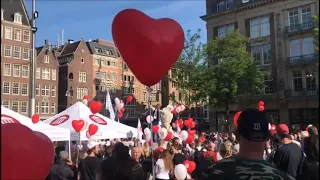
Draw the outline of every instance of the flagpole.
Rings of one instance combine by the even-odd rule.
[[[151,142],[152,142],[151,145],[151,155],[152,159],[151,157],[152,161],[152,176],[154,180],[155,178],[154,162],[153,155],[153,138],[157,138],[153,136],[155,135],[154,134],[152,130],[152,120],[149,125],[151,130],[151,139],[152,137]],[[151,112],[152,108],[151,103],[152,95],[151,97],[152,92],[152,88],[150,87],[145,88],[147,89],[148,95],[148,99],[149,113],[150,117],[152,113]]]

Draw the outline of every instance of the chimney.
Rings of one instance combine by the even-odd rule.
[[[72,44],[74,41],[75,40],[69,39],[68,40],[68,44]]]
[[[45,43],[45,45],[48,46],[49,44],[49,42],[46,38]]]

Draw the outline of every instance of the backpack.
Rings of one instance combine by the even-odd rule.
[[[195,162],[196,166],[196,168],[192,174],[192,177],[196,178],[194,179],[199,179],[201,177],[201,173],[203,168],[202,166],[203,156],[204,148],[201,148],[199,151],[198,148],[196,148],[194,153],[193,156],[193,161]]]

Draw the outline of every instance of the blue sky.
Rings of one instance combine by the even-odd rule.
[[[195,0],[196,1],[187,0],[177,1],[173,0],[169,1],[155,1],[149,0],[133,1],[114,1],[104,0],[96,1],[92,0],[88,1],[78,0],[36,0],[36,9],[39,13],[39,17],[36,22],[38,29],[36,36],[36,42],[37,46],[43,45],[45,39],[48,39],[52,44],[56,44],[58,33],[61,39],[61,30],[64,29],[64,40],[70,39],[77,40],[83,37],[85,40],[94,39],[104,39],[112,42],[111,28],[111,24],[114,17],[121,10],[128,8],[132,8],[140,10],[153,18],[171,18],[177,21],[182,26],[185,31],[189,29],[194,33],[199,27],[202,31],[201,36],[201,42],[206,42],[206,32],[205,23],[199,17],[205,14],[205,1]],[[26,0],[29,13],[31,12],[31,0]]]

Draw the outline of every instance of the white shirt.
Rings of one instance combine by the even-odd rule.
[[[156,178],[165,180],[169,180],[170,179],[169,175],[169,171],[165,169],[164,164],[164,163],[163,159],[158,159],[156,163]]]

